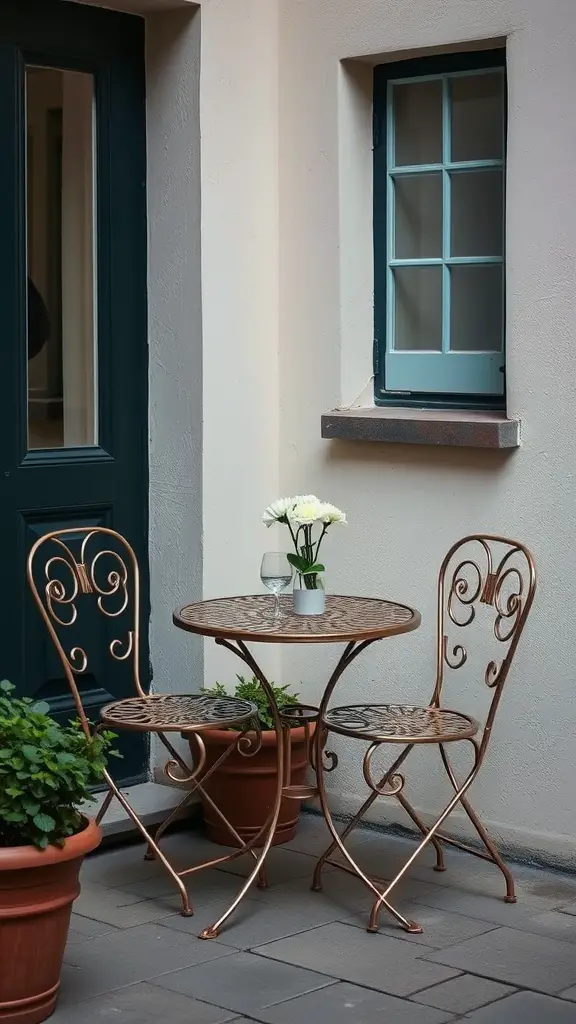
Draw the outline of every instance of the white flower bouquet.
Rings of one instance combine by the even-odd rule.
[[[336,523],[345,525],[347,521],[345,513],[332,504],[321,500],[314,495],[301,495],[290,498],[280,498],[266,508],[262,518],[267,528],[276,523],[287,525],[294,547],[294,552],[287,555],[288,560],[301,578],[304,588],[308,590],[316,590],[322,586],[320,575],[326,568],[319,560],[319,553],[322,542],[330,526]]]

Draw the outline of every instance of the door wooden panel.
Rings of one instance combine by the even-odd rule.
[[[144,20],[58,0],[9,0],[0,9],[0,129],[3,149],[0,164],[0,465],[0,676],[14,680],[20,693],[48,700],[57,718],[71,717],[72,704],[61,668],[26,587],[25,564],[30,546],[41,533],[64,526],[107,525],[126,535],[137,553],[142,573],[141,667],[143,684],[148,681],[148,469],[148,366],[146,304],[146,254]],[[75,263],[93,252],[93,278],[94,334],[94,388],[96,444],[73,444],[53,447],[28,448],[28,303],[27,200],[32,190],[27,187],[27,71],[29,67],[79,74],[93,87],[93,241],[86,244],[84,254],[70,249],[74,235],[70,228],[74,181],[61,184],[64,211],[49,209],[52,220],[61,218],[63,259],[69,266],[62,280],[63,316],[78,298],[73,289]],[[95,715],[103,703],[132,693],[130,674],[98,652],[105,628],[96,615],[88,625],[92,655],[89,674],[80,679],[84,699]],[[144,738],[135,736],[122,743],[124,758],[114,765],[117,777],[130,782],[145,776],[147,755]],[[78,355],[73,317],[64,324],[64,357],[72,364]],[[53,248],[48,255],[46,271],[52,291],[60,276],[55,272]],[[59,148],[47,182],[47,203],[53,200]],[[73,105],[64,109],[64,165],[67,145],[74,145],[76,136],[65,136]],[[76,392],[69,387],[62,400],[71,423]],[[54,106],[47,110],[47,132],[54,148]],[[42,202],[42,180],[33,195]],[[73,90],[74,82],[65,78],[65,88]],[[59,379],[51,365],[51,380]]]

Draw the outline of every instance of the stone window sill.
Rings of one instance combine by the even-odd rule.
[[[321,419],[321,433],[323,438],[332,439],[443,446],[496,449],[514,449],[520,446],[520,420],[507,418],[503,413],[486,411],[448,410],[433,410],[409,408],[373,407],[340,411],[336,410],[323,415]]]

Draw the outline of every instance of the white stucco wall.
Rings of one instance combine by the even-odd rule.
[[[572,98],[576,84],[576,9],[570,0],[267,0],[202,0],[200,14],[185,22],[182,14],[152,14],[149,57],[149,169],[151,356],[151,485],[152,655],[157,681],[178,689],[201,669],[202,648],[170,627],[171,606],[183,597],[255,590],[261,553],[277,541],[258,524],[261,507],[276,494],[313,489],[347,509],[351,526],[326,544],[330,589],[393,597],[416,605],[424,617],[420,632],[377,645],[350,670],[338,691],[343,700],[426,700],[432,685],[435,575],[442,553],[458,535],[484,529],[515,535],[533,548],[541,575],[537,602],[507,686],[487,765],[472,794],[485,819],[507,843],[563,860],[576,855],[576,807],[573,800],[576,651],[572,637],[574,553],[572,542],[576,451],[574,436],[576,296],[573,283],[576,236],[575,136]],[[506,38],[508,48],[509,102],[507,247],[508,409],[522,419],[522,448],[514,454],[388,445],[329,443],[320,439],[320,413],[370,395],[372,323],[370,63],[427,49],[452,49]],[[317,698],[337,652],[322,647],[264,652],[263,665],[298,686],[307,700]],[[338,747],[344,758],[331,794],[336,809],[355,807],[363,790],[356,747]],[[232,678],[239,665],[209,643],[205,649],[205,680]],[[419,807],[438,809],[444,795],[428,771],[408,794]],[[482,684],[460,677],[450,702],[477,710]]]
[[[559,857],[576,854],[576,806],[573,795],[576,755],[572,726],[576,711],[572,584],[576,560],[573,542],[576,448],[573,425],[576,391],[576,295],[573,282],[576,250],[576,188],[572,170],[576,149],[572,98],[576,88],[576,8],[571,0],[385,0],[282,0],[280,20],[280,474],[282,492],[314,490],[347,509],[351,526],[325,548],[331,589],[394,597],[419,607],[424,618],[420,632],[377,645],[344,678],[338,695],[345,701],[426,699],[433,680],[434,578],[443,551],[460,535],[482,529],[519,537],[533,549],[541,576],[537,601],[504,696],[487,765],[472,793],[477,807],[507,842]],[[354,63],[343,69],[343,59],[413,55],[415,50],[507,37],[509,88],[507,267],[508,410],[522,419],[522,448],[511,456],[491,452],[321,441],[320,413],[353,402],[371,373],[372,330],[371,167],[370,102],[366,65]],[[285,656],[284,681],[305,679],[308,697],[317,696],[334,654],[300,649]],[[357,748],[344,748],[343,768],[333,786],[333,801],[346,810],[357,804],[362,787]],[[409,794],[420,807],[439,808],[444,795],[428,772]],[[448,702],[476,708],[481,682],[459,678]]]

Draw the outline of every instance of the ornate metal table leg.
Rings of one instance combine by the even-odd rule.
[[[271,710],[277,741],[277,784],[274,802],[265,824],[256,839],[265,835],[265,839],[252,870],[239,892],[225,913],[214,924],[202,930],[200,937],[206,939],[219,937],[221,927],[234,911],[257,878],[262,879],[262,870],[275,833],[280,812],[284,779],[283,775],[285,762],[284,747],[284,730],[272,689],[267,679],[243,641],[232,642],[219,637],[216,642],[231,651],[247,665],[258,680],[266,696]],[[255,845],[254,839],[249,846]]]

